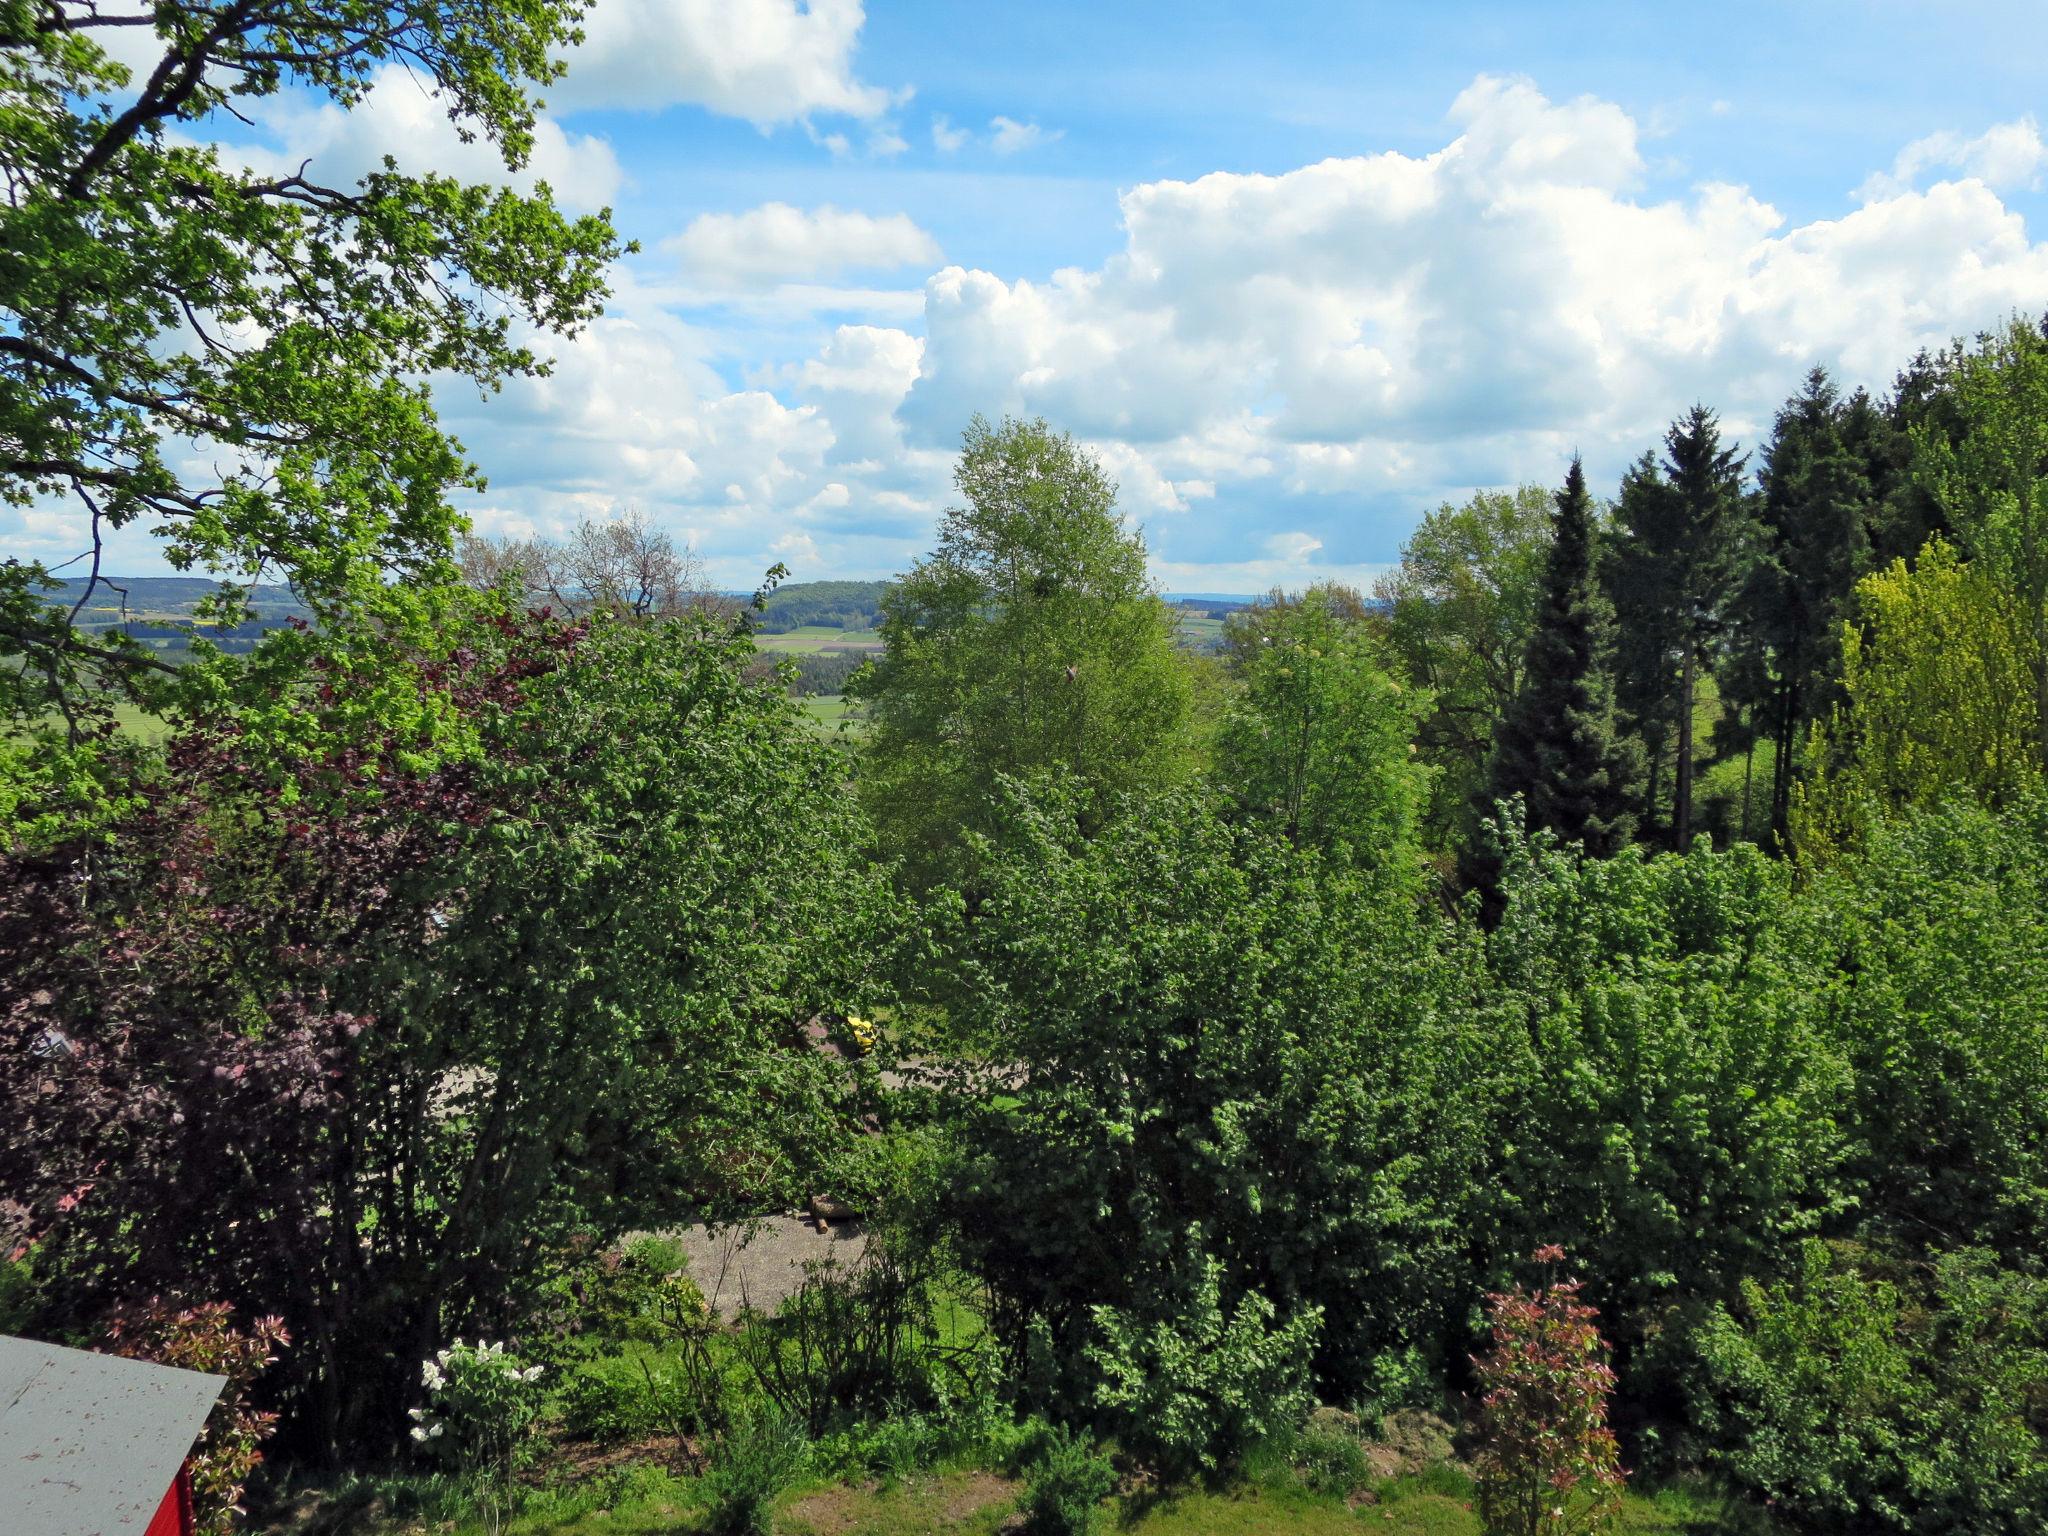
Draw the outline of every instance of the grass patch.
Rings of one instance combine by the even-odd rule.
[[[1100,1530],[1107,1536],[1482,1536],[1469,1480],[1454,1467],[1433,1467],[1419,1474],[1380,1482],[1349,1499],[1266,1481],[1218,1491],[1143,1492],[1109,1502]],[[1017,1480],[980,1468],[957,1468],[890,1479],[832,1482],[812,1479],[776,1500],[778,1536],[994,1536],[1011,1522],[1023,1489]],[[523,1492],[521,1507],[502,1522],[502,1536],[664,1536],[705,1531],[705,1505],[696,1481],[644,1462],[599,1478]],[[327,1501],[322,1526],[360,1536],[485,1536],[491,1525],[456,1485],[437,1479],[364,1480]],[[1712,1490],[1681,1484],[1626,1496],[1616,1530],[1626,1536],[1780,1536],[1782,1530],[1759,1512],[1730,1507]]]

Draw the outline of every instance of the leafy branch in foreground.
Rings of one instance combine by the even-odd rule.
[[[346,187],[301,167],[288,174],[249,168],[206,140],[215,117],[291,89],[355,109],[390,70],[404,71],[434,94],[464,138],[486,137],[516,170],[532,149],[536,87],[557,77],[581,10],[563,0],[160,0],[148,21],[163,50],[154,68],[131,75],[102,46],[110,28],[134,22],[85,0],[0,0],[0,500],[70,512],[95,584],[106,536],[131,524],[154,529],[174,567],[282,575],[323,615],[374,602],[389,577],[445,572],[459,521],[446,492],[483,481],[435,418],[426,378],[453,375],[487,391],[548,366],[523,337],[532,329],[570,334],[598,312],[618,243],[606,214],[566,219],[543,184],[530,194],[384,166]],[[0,713],[31,719],[110,680],[144,692],[155,669],[141,646],[80,640],[65,613],[42,602],[43,565],[0,565],[0,664]]]

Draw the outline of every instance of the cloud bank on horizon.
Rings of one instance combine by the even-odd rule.
[[[1450,101],[1435,143],[1336,155],[1274,171],[1218,170],[1124,184],[1083,237],[1107,254],[1035,275],[1028,259],[948,260],[956,235],[931,213],[885,201],[899,171],[929,209],[1023,183],[1079,139],[1028,98],[971,119],[918,108],[910,85],[865,79],[856,54],[867,16],[856,0],[614,0],[593,9],[586,44],[552,97],[529,170],[575,209],[615,204],[644,252],[621,269],[608,316],[556,352],[556,371],[485,402],[444,391],[442,409],[493,483],[468,509],[483,531],[548,534],[629,504],[694,542],[721,583],[744,588],[778,558],[803,577],[890,574],[921,553],[948,494],[953,445],[971,413],[1043,416],[1098,450],[1149,533],[1158,576],[1170,591],[1248,591],[1328,577],[1368,581],[1425,509],[1478,487],[1555,479],[1574,450],[1604,485],[1694,399],[1713,404],[1747,445],[1812,363],[1880,389],[1917,350],[2048,303],[2048,245],[2031,238],[2018,200],[2041,187],[2048,154],[2034,119],[1962,124],[1896,144],[1825,215],[1795,219],[1731,178],[1673,183],[1666,129],[1597,94],[1558,99],[1524,75],[1480,72]],[[459,144],[434,103],[394,72],[355,114],[280,97],[238,152],[357,175],[386,153],[476,177],[502,173],[485,146]],[[726,203],[683,217],[644,186],[672,176],[659,132],[678,113],[716,114],[812,159],[799,176],[716,171]],[[66,557],[64,519],[30,509],[4,537],[22,555]],[[152,568],[143,542],[122,549],[130,570]]]

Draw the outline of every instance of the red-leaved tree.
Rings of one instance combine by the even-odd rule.
[[[263,1385],[299,1446],[333,1454],[397,1440],[417,1363],[459,1333],[518,1334],[549,1256],[571,1241],[801,1199],[852,1123],[846,1075],[809,1046],[804,1020],[871,1005],[885,953],[886,886],[859,856],[866,839],[834,749],[809,730],[777,682],[747,677],[754,647],[743,631],[705,617],[636,625],[486,614],[443,626],[436,651],[366,652],[364,639],[300,634],[264,676],[176,733],[156,774],[126,786],[119,814],[73,839],[0,852],[0,1194],[30,1235],[48,1329],[77,1328],[151,1295],[203,1296],[284,1320],[295,1343]]]
[[[1595,1324],[1597,1310],[1579,1301],[1580,1282],[1552,1279],[1541,1287],[1488,1294],[1491,1348],[1473,1361],[1479,1382],[1481,1447],[1478,1458],[1478,1507],[1488,1536],[1576,1536],[1604,1528],[1618,1512],[1624,1479],[1616,1440],[1607,1422],[1607,1403],[1616,1377],[1605,1361],[1605,1345]],[[1532,1255],[1536,1263],[1554,1266],[1565,1258],[1561,1247],[1546,1244]]]

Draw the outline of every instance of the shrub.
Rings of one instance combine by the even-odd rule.
[[[1811,1531],[1941,1531],[1974,1535],[2048,1532],[2048,1280],[1999,1265],[1982,1249],[1939,1256],[1931,1267],[1900,1267],[1895,1280],[1861,1272],[1849,1258],[1813,1241],[1797,1278],[1770,1288],[1748,1283],[1739,1312],[1718,1308],[1698,1333],[1703,1379],[1695,1385],[1697,1419],[1717,1462],[1738,1485]]]
[[[1276,1325],[1273,1305],[1257,1292],[1246,1292],[1227,1313],[1221,1301],[1222,1265],[1200,1251],[1198,1229],[1188,1237],[1198,1256],[1193,1277],[1162,1301],[1169,1310],[1141,1313],[1107,1306],[1093,1309],[1099,1339],[1085,1348],[1086,1359],[1101,1373],[1093,1399],[1121,1445],[1169,1479],[1231,1471],[1253,1450],[1294,1431],[1307,1411],[1309,1365],[1322,1313],[1312,1307]]]
[[[949,1337],[934,1304],[932,1263],[928,1255],[905,1258],[877,1240],[854,1264],[843,1266],[829,1260],[809,1266],[800,1285],[771,1316],[751,1315],[737,1343],[738,1358],[780,1414],[799,1422],[815,1437],[842,1425],[910,1411],[941,1411],[954,1401],[984,1394],[992,1365],[979,1342]]]
[[[707,1527],[716,1536],[768,1536],[773,1524],[773,1502],[800,1475],[808,1459],[808,1446],[799,1425],[772,1410],[743,1419],[719,1437],[701,1486],[707,1505]]]
[[[1301,1484],[1314,1493],[1343,1496],[1372,1480],[1373,1470],[1358,1433],[1336,1422],[1312,1422],[1299,1433],[1292,1445],[1289,1459]]]
[[[256,1379],[290,1340],[279,1318],[259,1318],[246,1333],[233,1326],[230,1306],[219,1301],[182,1309],[157,1297],[116,1312],[106,1325],[106,1342],[111,1353],[225,1377],[227,1382],[203,1429],[191,1459],[195,1528],[203,1536],[227,1536],[242,1511],[238,1501],[248,1476],[262,1460],[260,1446],[273,1432],[277,1415],[250,1407],[250,1391]]]
[[[1063,1426],[1053,1428],[1042,1438],[1037,1454],[1027,1463],[1025,1474],[1027,1487],[1023,1502],[1024,1526],[1030,1536],[1090,1536],[1097,1522],[1101,1503],[1114,1489],[1117,1477],[1109,1460],[1086,1432],[1075,1432]]]
[[[606,1353],[578,1363],[567,1370],[561,1386],[560,1405],[563,1430],[571,1436],[604,1444],[618,1444],[643,1438],[667,1428],[668,1417],[655,1395],[671,1380],[667,1366],[623,1353]]]
[[[429,1404],[411,1410],[411,1438],[421,1451],[453,1470],[499,1480],[506,1478],[528,1455],[543,1401],[540,1365],[525,1365],[501,1343],[464,1344],[460,1339],[422,1363],[421,1376]]]
[[[1531,1292],[1518,1287],[1486,1298],[1492,1336],[1490,1349],[1473,1361],[1480,1391],[1480,1449],[1477,1461],[1477,1505],[1488,1536],[1555,1536],[1602,1529],[1618,1514],[1623,1481],[1615,1438],[1607,1423],[1607,1401],[1614,1381],[1594,1319],[1597,1311],[1579,1301],[1579,1281],[1555,1281]],[[1535,1253],[1536,1261],[1554,1264],[1564,1258],[1562,1249],[1548,1245]]]
[[[788,1028],[826,1006],[870,1007],[889,898],[871,867],[837,752],[817,739],[776,683],[750,684],[751,638],[707,619],[576,625],[482,614],[415,652],[406,636],[323,627],[267,640],[244,685],[226,677],[164,746],[148,789],[94,837],[42,853],[0,849],[0,1187],[23,1206],[49,1285],[35,1326],[64,1331],[122,1301],[183,1285],[283,1316],[296,1336],[324,1341],[283,1356],[278,1396],[307,1450],[372,1455],[401,1441],[413,1359],[454,1334],[520,1332],[550,1261],[583,1232],[604,1233],[800,1200],[851,1129],[844,1074]],[[37,1050],[53,1034],[75,1050]]]
[[[1961,806],[1907,815],[1871,829],[1859,857],[1832,865],[1816,883],[1805,911],[1806,943],[1841,980],[1825,992],[1825,1026],[1854,1070],[1843,1118],[1851,1137],[1850,1170],[1865,1231],[1881,1239],[1986,1247],[2005,1253],[2048,1253],[2048,1012],[2040,1004],[2048,983],[2048,796],[2036,796],[2000,815]]]

